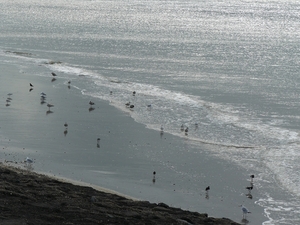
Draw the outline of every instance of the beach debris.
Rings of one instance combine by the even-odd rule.
[[[240,205],[241,208],[243,213],[243,219],[245,219],[247,214],[250,213],[251,213],[244,205]]]

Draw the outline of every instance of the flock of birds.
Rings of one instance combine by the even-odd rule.
[[[250,175],[251,180],[250,181],[250,186],[245,187],[248,191],[249,192],[245,195],[252,200],[252,196],[251,192],[253,189],[253,181],[254,175]],[[244,205],[240,205],[243,215],[243,220],[245,220],[247,214],[251,213]],[[28,168],[32,167],[34,160],[28,157],[23,161]],[[46,94],[42,91],[40,95],[41,100],[41,104],[42,104],[46,103]],[[189,128],[184,126],[184,124],[182,124],[180,128],[180,130],[185,132],[185,135],[188,135],[189,129]],[[7,98],[6,101],[6,106],[10,106],[12,99],[11,97],[12,93],[9,93]],[[205,198],[208,199],[209,197],[210,186],[205,187]],[[48,111],[45,114],[52,113],[51,108],[55,106],[54,105],[49,103],[47,103]],[[90,105],[89,111],[95,110],[94,109],[94,107],[95,103],[91,101],[89,101],[89,105]],[[128,101],[125,105],[125,106],[133,110],[134,106],[134,105],[129,102]],[[68,132],[68,124],[66,121],[64,124],[65,129],[64,134],[66,135]],[[53,72],[51,73],[53,77],[51,81],[55,81],[56,79],[57,74]],[[155,183],[156,181],[156,173],[154,170],[153,175],[152,182]],[[29,83],[30,87],[29,91],[31,92],[35,86],[31,83]],[[160,133],[163,134],[164,132],[164,127],[162,124],[160,128]],[[97,138],[97,146],[99,149],[100,145],[100,138]],[[150,104],[146,106],[148,107],[146,108],[151,109],[152,105]],[[68,81],[68,88],[70,88],[70,85],[71,81]],[[198,128],[198,124],[196,122],[195,124],[195,128]],[[135,96],[137,92],[133,91],[133,96]],[[112,91],[110,91],[110,94],[112,94]]]

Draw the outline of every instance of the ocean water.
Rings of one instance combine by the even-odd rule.
[[[299,224],[300,206],[300,150],[300,118],[299,114],[300,104],[300,53],[299,49],[300,31],[300,3],[291,0],[263,1],[195,1],[191,0],[167,1],[114,0],[110,1],[91,0],[45,1],[0,1],[0,59],[3,64],[18,64],[22,73],[29,73],[33,76],[48,77],[50,71],[56,72],[65,83],[70,80],[73,88],[81,92],[83,97],[101,99],[125,114],[129,114],[138,123],[158,132],[164,126],[164,133],[176,137],[195,151],[199,148],[207,154],[236,165],[245,170],[255,173],[255,185],[260,197],[254,203],[264,209],[265,224]],[[184,166],[173,168],[178,173],[189,174]],[[159,154],[149,153],[148,157],[158,162]],[[134,111],[124,107],[127,101],[134,105]],[[189,129],[188,135],[181,131],[181,124]],[[31,67],[40,66],[39,71]]]

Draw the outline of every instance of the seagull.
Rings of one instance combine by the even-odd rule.
[[[51,72],[52,76],[58,76],[53,72]]]
[[[34,87],[32,83],[30,83],[30,87]]]
[[[50,108],[55,106],[53,105],[48,103],[47,106],[48,108],[49,106],[49,110],[50,112]]]
[[[181,127],[181,131],[184,131],[184,125],[182,123]]]
[[[245,218],[248,213],[252,213],[244,206],[243,205],[239,206],[241,207],[243,214],[243,218]]]
[[[27,157],[24,162],[29,164],[33,163],[33,160],[28,157]]]
[[[251,180],[251,184],[253,181],[254,175],[250,175]]]
[[[89,101],[90,106],[91,105],[94,105],[95,103],[91,101]]]

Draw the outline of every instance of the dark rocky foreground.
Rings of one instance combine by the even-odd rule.
[[[210,217],[206,214],[201,214],[196,212],[192,212],[170,207],[163,203],[156,204],[143,201],[136,201],[117,195],[98,191],[90,187],[79,186],[53,179],[46,176],[10,167],[0,164],[0,225],[24,225],[65,224],[91,225],[98,224],[120,224],[124,225],[129,224],[165,224],[187,224],[212,225],[216,224],[221,225],[236,225],[239,224],[225,218],[219,219]]]

